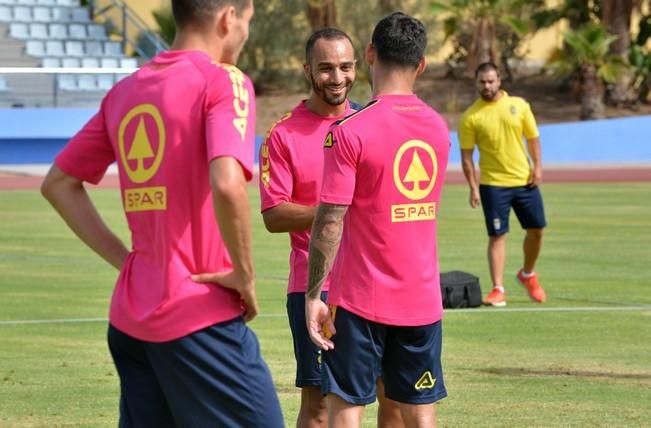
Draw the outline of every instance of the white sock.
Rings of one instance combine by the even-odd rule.
[[[524,278],[529,278],[533,276],[535,276],[535,272],[531,272],[529,273],[522,270],[521,273]]]
[[[506,292],[505,291],[503,286],[499,285],[498,286],[494,286],[493,288],[494,290],[496,289],[498,290],[502,293]]]

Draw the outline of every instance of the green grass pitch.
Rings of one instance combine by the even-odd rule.
[[[513,216],[507,256],[507,307],[445,312],[443,367],[449,396],[437,406],[440,427],[518,427],[651,426],[651,183],[629,184],[545,184],[543,190],[549,224],[538,269],[549,296],[545,305],[532,304],[513,278],[521,262],[520,248],[523,234]],[[36,190],[0,192],[0,427],[115,427],[118,416],[118,381],[106,345],[106,314],[116,273],[77,241]],[[250,325],[257,333],[274,378],[288,426],[294,426],[300,393],[294,386],[294,360],[285,312],[288,236],[267,234],[258,215],[254,215],[255,254],[261,315]],[[480,211],[468,208],[466,186],[450,185],[444,191],[439,214],[440,269],[445,270],[462,269],[479,275],[484,292],[490,287],[485,256],[486,239]],[[116,190],[93,190],[91,195],[107,221],[124,239],[128,237]],[[376,408],[368,406],[363,425],[373,427]],[[251,202],[254,212],[258,211],[257,191],[251,187]],[[33,324],[29,320],[51,320]]]

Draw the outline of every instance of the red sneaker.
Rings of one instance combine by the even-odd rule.
[[[539,284],[537,279],[538,275],[534,273],[531,277],[525,278],[522,274],[523,270],[521,269],[517,274],[517,279],[527,290],[530,298],[535,301],[543,304],[546,300],[546,294],[543,288]]]
[[[486,305],[490,305],[498,307],[506,306],[505,293],[498,288],[493,288],[491,292],[482,300],[482,303]]]

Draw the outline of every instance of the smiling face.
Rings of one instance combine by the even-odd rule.
[[[327,39],[322,38],[316,41],[312,52],[310,64],[305,64],[304,69],[306,76],[311,83],[313,91],[321,100],[330,105],[335,106],[343,104],[346,100],[355,79],[355,67],[354,50],[348,39],[344,38]]]
[[[476,83],[478,92],[483,100],[488,102],[496,100],[498,96],[500,89],[501,84],[501,80],[498,74],[495,70],[490,69],[485,71],[477,73]]]

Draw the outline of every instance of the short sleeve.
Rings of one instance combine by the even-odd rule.
[[[458,135],[459,139],[460,147],[463,150],[469,150],[473,149],[476,143],[475,132],[473,127],[469,116],[465,115],[461,119],[459,127],[459,131]]]
[[[324,151],[324,166],[321,196],[321,202],[325,203],[341,205],[350,205],[352,201],[356,184],[356,180],[357,170],[361,148],[359,141],[352,136],[347,135],[341,126],[333,125],[330,130],[327,136]]]
[[[261,211],[265,211],[291,199],[293,188],[293,177],[291,156],[286,135],[284,139],[282,134],[276,127],[269,135],[260,148],[259,183],[261,202]]]
[[[107,169],[115,160],[115,153],[110,140],[101,108],[66,145],[55,159],[55,163],[63,172],[80,180],[96,184],[102,179]]]
[[[236,67],[225,65],[216,66],[216,77],[212,82],[208,82],[206,102],[206,118],[205,131],[208,161],[224,156],[236,158],[243,168],[247,181],[253,177],[253,168],[255,140],[255,96],[253,87],[249,78]]]
[[[523,132],[524,136],[528,139],[537,138],[539,135],[539,133],[536,122],[529,103],[525,102],[523,111]]]

